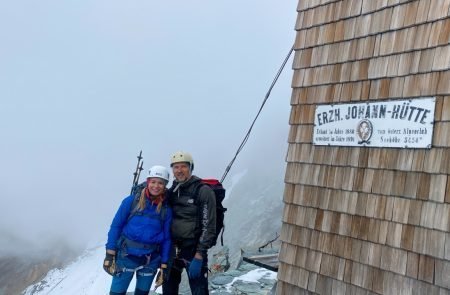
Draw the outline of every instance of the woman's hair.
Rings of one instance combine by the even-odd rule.
[[[138,208],[139,211],[141,211],[145,209],[146,205],[146,200],[147,198],[152,202],[158,203],[157,204],[156,212],[159,213],[161,209],[164,197],[164,192],[162,195],[158,196],[153,196],[148,192],[148,188],[147,187],[141,191],[141,195],[139,199]]]

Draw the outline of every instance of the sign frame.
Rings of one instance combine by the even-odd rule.
[[[372,101],[352,103],[316,105],[314,117],[313,144],[319,146],[377,147],[402,148],[419,148],[430,149],[432,145],[436,101],[436,97],[421,97],[417,98],[396,100]]]

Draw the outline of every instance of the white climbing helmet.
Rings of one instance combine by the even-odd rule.
[[[154,177],[163,179],[167,184],[169,181],[169,171],[163,166],[155,165],[149,169],[149,172],[147,178],[154,178]]]

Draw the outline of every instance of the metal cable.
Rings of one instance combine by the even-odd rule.
[[[222,177],[220,182],[224,183],[223,182],[231,168],[238,155],[241,151],[245,145],[249,137],[253,127],[263,108],[270,95],[271,92],[276,83],[292,53],[294,49],[293,45],[288,54],[284,60],[273,81],[268,91],[258,112],[244,138],[237,150],[233,158],[227,167]]]

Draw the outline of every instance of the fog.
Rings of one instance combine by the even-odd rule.
[[[8,238],[0,241],[1,254],[29,248],[45,249],[55,242],[80,247],[104,243],[110,222],[121,201],[129,193],[138,151],[143,150],[145,170],[156,164],[168,166],[170,154],[178,150],[188,151],[194,156],[196,176],[220,178],[244,136],[259,108],[266,92],[295,38],[296,0],[204,1],[120,1],[112,0],[68,1],[0,1],[0,233]],[[253,171],[276,171],[275,177],[283,178],[280,172],[286,152],[291,89],[292,57],[282,74],[256,124],[247,145],[238,157],[228,176],[254,166]]]

